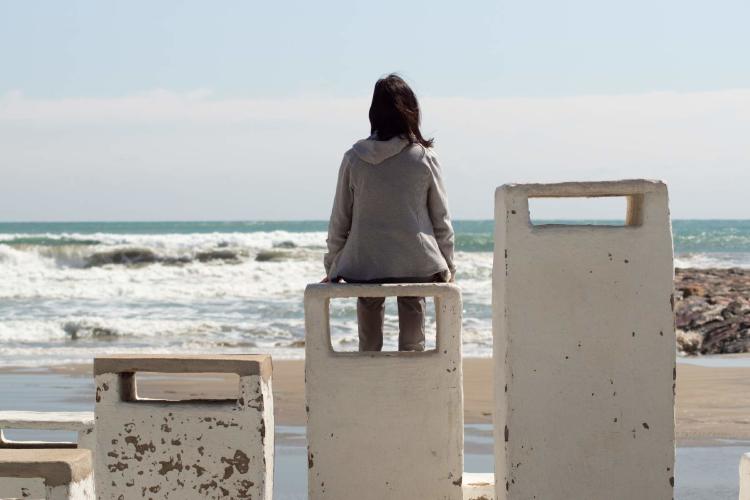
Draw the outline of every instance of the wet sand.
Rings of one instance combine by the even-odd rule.
[[[677,437],[681,444],[708,444],[719,439],[750,439],[750,358],[744,357],[748,362],[746,367],[731,366],[727,367],[706,366],[678,363],[677,376]],[[91,371],[91,365],[71,365],[44,369],[20,369],[6,368],[0,370],[0,408],[31,409],[23,406],[38,406],[31,401],[26,404],[9,390],[14,383],[20,393],[23,388],[7,377],[34,385],[37,377],[55,375],[54,385],[39,391],[47,399],[60,400],[65,409],[93,407],[93,385],[88,378]],[[274,401],[276,422],[280,425],[304,426],[304,360],[275,360],[273,376]],[[203,378],[191,377],[180,380],[166,380],[164,376],[146,377],[139,381],[139,393],[149,397],[173,399],[209,397],[231,397],[236,394],[235,380],[218,375]],[[464,359],[465,419],[467,424],[492,423],[492,365],[490,359]]]

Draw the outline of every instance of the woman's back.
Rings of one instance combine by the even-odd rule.
[[[361,280],[390,279],[428,276],[452,271],[452,234],[440,172],[435,154],[432,150],[398,137],[385,141],[379,141],[371,138],[357,142],[345,155],[342,163],[331,225],[334,233],[336,227],[348,228],[345,244],[336,256],[332,255],[331,278],[340,277]],[[446,251],[449,244],[451,251],[447,258],[441,252],[440,239]],[[339,212],[336,205],[344,209]]]

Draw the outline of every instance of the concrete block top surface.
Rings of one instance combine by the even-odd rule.
[[[77,431],[92,428],[94,425],[94,412],[47,412],[25,411],[0,411],[0,428],[29,429],[50,429],[73,430]]]
[[[306,297],[315,298],[338,298],[371,297],[412,296],[434,297],[453,296],[460,294],[460,289],[457,285],[449,283],[385,284],[360,284],[338,283],[336,284],[311,284],[307,286],[305,293]]]
[[[94,359],[94,376],[109,373],[127,373],[144,372],[167,373],[232,373],[241,376],[260,375],[265,381],[270,377],[272,370],[271,356],[262,354],[255,355],[123,355],[100,357]]]
[[[543,230],[568,231],[574,230],[580,232],[620,230],[624,227],[631,230],[645,225],[660,228],[668,217],[668,210],[664,210],[660,199],[667,200],[667,186],[662,181],[638,179],[630,180],[591,182],[571,182],[551,184],[508,184],[498,187],[496,191],[496,200],[501,200],[507,209],[507,223],[518,228],[526,225],[531,232]],[[624,197],[627,201],[624,225],[554,224],[532,224],[528,200],[532,198],[570,198],[572,197],[586,198],[607,197]],[[590,217],[595,219],[596,215]]]
[[[44,478],[46,486],[58,486],[77,482],[88,477],[92,471],[91,451],[82,449],[0,449],[0,477],[13,478]]]
[[[322,355],[332,358],[368,358],[408,360],[438,355],[456,341],[460,345],[460,336],[449,335],[447,330],[441,327],[442,314],[437,314],[437,348],[421,352],[397,351],[342,352],[333,350],[330,340],[328,301],[333,298],[382,297],[414,296],[421,297],[434,297],[436,301],[450,303],[455,307],[460,308],[461,298],[461,288],[452,283],[430,283],[352,284],[344,283],[330,284],[317,283],[308,285],[305,290],[306,330],[306,357]],[[310,328],[310,325],[321,321],[320,328]]]
[[[593,197],[624,196],[642,194],[666,189],[666,185],[661,180],[633,179],[628,180],[587,182],[570,182],[539,184],[534,183],[524,184],[506,184],[498,187],[496,191],[512,191],[522,193],[529,197]]]

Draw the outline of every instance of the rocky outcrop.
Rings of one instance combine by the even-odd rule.
[[[675,288],[676,300],[675,309],[678,349],[687,354],[717,354],[750,352],[750,269],[731,268],[733,269],[677,269],[675,275]]]

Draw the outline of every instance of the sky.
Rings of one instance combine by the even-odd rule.
[[[352,143],[368,134],[367,110],[374,80],[394,70],[402,74],[418,93],[423,110],[423,132],[436,138],[454,218],[492,218],[494,188],[502,183],[657,178],[667,181],[674,218],[750,218],[750,140],[750,65],[745,62],[750,45],[750,3],[745,0],[570,1],[378,2],[124,1],[70,0],[65,2],[0,0],[0,221],[98,220],[327,219],[341,156]],[[594,205],[578,202],[540,207],[539,218],[605,218],[621,216],[621,204]]]

